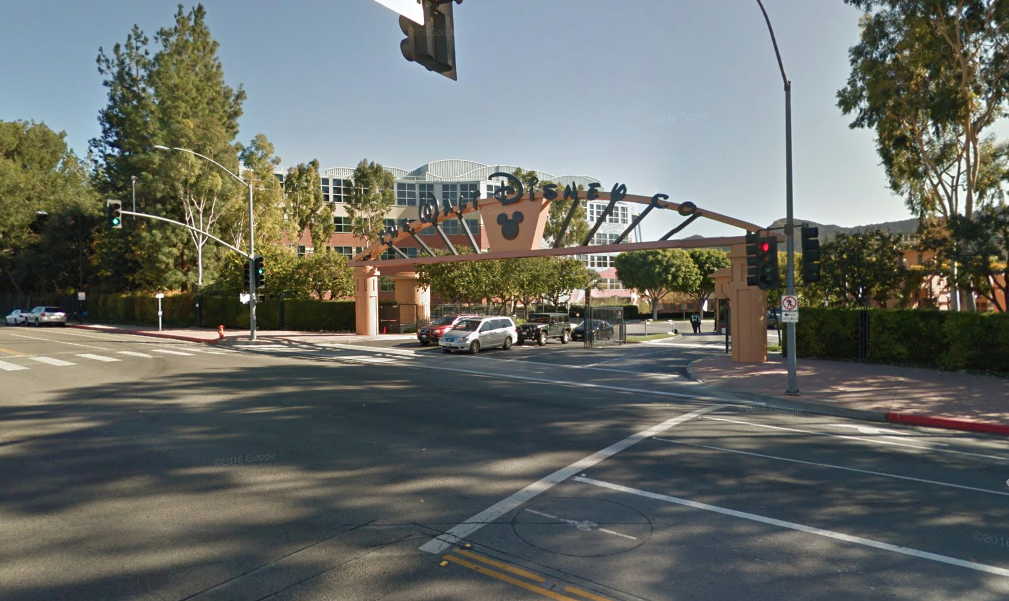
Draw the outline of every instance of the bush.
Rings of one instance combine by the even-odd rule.
[[[285,301],[285,328],[294,330],[311,331],[354,331],[356,326],[354,301],[322,301],[311,299]]]

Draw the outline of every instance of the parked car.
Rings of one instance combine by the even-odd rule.
[[[440,337],[440,346],[444,352],[450,353],[454,350],[468,351],[473,354],[479,353],[481,349],[499,346],[506,350],[510,349],[512,345],[518,339],[517,328],[510,317],[475,317],[461,320],[450,330]]]
[[[529,315],[527,322],[518,327],[518,343],[523,344],[526,340],[535,341],[541,346],[545,345],[549,338],[559,339],[563,344],[567,344],[571,338],[571,326],[568,314],[564,313],[534,313]]]
[[[767,309],[767,327],[771,329],[778,329],[781,324],[781,309]]]
[[[61,326],[66,326],[66,314],[62,308],[50,306],[36,306],[31,312],[27,314],[26,323],[38,327],[47,324],[58,324]]]
[[[593,340],[604,340],[611,339],[614,335],[614,330],[613,326],[609,321],[592,319],[592,324]],[[585,322],[581,322],[572,332],[572,340],[585,340]]]
[[[10,326],[15,325],[21,325],[25,324],[25,320],[27,313],[23,312],[19,309],[14,309],[11,313],[6,316],[6,325]]]
[[[428,346],[432,341],[438,342],[443,334],[456,325],[460,320],[470,318],[479,318],[479,315],[465,315],[446,316],[438,319],[426,326],[421,327],[417,333],[417,337],[421,345]]]

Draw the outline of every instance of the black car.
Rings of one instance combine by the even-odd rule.
[[[522,344],[526,341],[535,341],[541,346],[545,345],[549,338],[556,338],[564,344],[568,343],[572,335],[568,313],[534,313],[529,315],[527,321],[518,328],[518,343]]]
[[[604,340],[611,339],[614,334],[614,329],[612,324],[604,320],[592,320],[593,340]],[[585,321],[572,331],[572,340],[584,340],[585,336]]]

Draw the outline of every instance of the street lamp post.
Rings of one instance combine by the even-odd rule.
[[[786,159],[786,255],[787,259],[786,270],[786,291],[788,295],[794,295],[794,225],[793,204],[791,102],[791,84],[786,75],[772,26],[767,13],[761,0],[757,0],[766,22],[772,41],[784,85],[785,99]],[[786,325],[786,338],[788,347],[787,360],[788,373],[786,395],[799,395],[796,379],[796,354],[795,323],[789,321]]]
[[[135,190],[137,179],[137,175],[131,175],[132,193],[132,211],[136,214],[136,197]],[[137,216],[133,215],[133,220],[135,220]]]
[[[192,154],[216,165],[248,188],[249,234],[249,246],[247,266],[249,273],[249,304],[250,336],[252,341],[257,341],[256,300],[256,275],[254,271],[254,222],[253,199],[253,189],[251,181],[246,181],[219,163],[209,157],[188,149],[175,147],[167,147],[155,144],[154,148],[158,150],[175,150]]]

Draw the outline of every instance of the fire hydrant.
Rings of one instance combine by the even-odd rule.
[[[225,337],[224,330],[225,328],[223,324],[219,325],[218,330],[219,339],[224,339]]]

